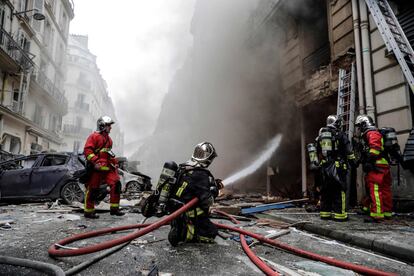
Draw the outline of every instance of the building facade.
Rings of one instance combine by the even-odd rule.
[[[19,0],[9,1],[0,1],[0,25],[1,29],[0,44],[0,85],[1,89],[0,102],[0,127],[1,149],[15,154],[28,154],[43,151],[59,150],[62,144],[61,131],[63,115],[67,113],[68,105],[64,90],[65,66],[65,55],[69,30],[69,25],[74,16],[72,3],[67,0]]]
[[[83,151],[83,147],[86,139],[90,133],[96,129],[96,121],[100,116],[107,115],[117,121],[112,100],[108,94],[106,82],[102,77],[96,63],[96,56],[91,53],[88,48],[88,37],[80,35],[70,35],[67,53],[67,73],[65,86],[66,94],[68,101],[68,112],[63,119],[63,138],[62,150],[76,152]],[[113,148],[117,155],[122,155],[123,151],[124,139],[123,134],[120,130],[119,123],[115,123],[112,128],[111,135],[114,144]]]
[[[304,195],[313,181],[312,174],[308,171],[305,145],[314,141],[320,127],[324,125],[327,115],[337,113],[338,85],[338,69],[349,70],[354,63],[356,70],[356,113],[366,113],[374,118],[378,127],[392,127],[396,129],[399,143],[404,151],[410,131],[413,127],[414,112],[414,98],[400,66],[393,54],[389,52],[374,20],[364,0],[297,0],[281,1],[267,1],[266,5],[259,5],[258,9],[266,9],[266,13],[256,12],[263,15],[256,22],[253,34],[260,32],[272,32],[280,37],[278,43],[281,74],[281,92],[294,97],[297,108],[301,115],[302,191]],[[414,2],[394,0],[389,3],[411,45],[414,46]],[[395,165],[392,169],[393,175],[393,187],[395,198],[403,200],[414,200],[414,178],[411,172],[400,170]],[[362,174],[360,171],[356,180],[356,186],[358,197],[364,193]],[[258,38],[253,36],[253,40]]]

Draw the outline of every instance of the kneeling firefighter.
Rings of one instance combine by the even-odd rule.
[[[190,161],[183,164],[178,165],[174,162],[166,162],[163,169],[155,192],[147,201],[142,210],[143,215],[148,217],[154,215],[161,216],[173,212],[196,197],[200,200],[197,205],[171,222],[171,229],[168,235],[168,240],[172,246],[176,246],[181,242],[199,242],[212,243],[217,234],[217,229],[213,223],[209,220],[209,210],[223,185],[220,179],[215,179],[209,170],[207,169],[217,155],[215,150],[212,144],[208,142],[203,142],[196,145]]]

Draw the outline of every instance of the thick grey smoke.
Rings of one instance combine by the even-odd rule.
[[[164,101],[154,134],[148,139],[134,156],[142,162],[141,170],[156,178],[164,162],[170,160],[184,162],[190,158],[194,145],[202,141],[213,142],[218,152],[218,158],[213,162],[212,170],[217,177],[225,178],[238,169],[248,166],[252,160],[276,134],[283,133],[286,141],[281,146],[288,147],[290,143],[296,143],[297,134],[292,131],[286,135],[287,127],[295,117],[292,98],[281,95],[280,90],[278,55],[277,49],[280,35],[276,27],[270,24],[262,24],[263,18],[257,12],[257,6],[267,4],[269,13],[276,1],[227,0],[196,1],[191,30],[194,40],[193,50],[189,54],[183,67],[177,71]],[[264,169],[260,169],[255,176],[246,178],[240,184],[258,190],[263,190],[265,181]],[[270,165],[278,166],[284,159],[273,156]]]

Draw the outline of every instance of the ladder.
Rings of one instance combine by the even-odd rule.
[[[353,62],[349,71],[343,69],[339,69],[338,84],[338,92],[337,111],[337,115],[343,119],[344,129],[350,141],[352,141],[354,131],[355,109],[355,94],[356,86],[355,69],[355,65]]]
[[[414,52],[390,6],[387,0],[365,0],[367,5],[374,20],[389,52],[393,52],[413,93],[414,93]]]

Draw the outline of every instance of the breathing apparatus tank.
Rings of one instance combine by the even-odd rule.
[[[330,155],[329,154],[333,151],[333,134],[331,130],[327,127],[320,128],[318,140],[321,148],[322,156],[326,158]]]
[[[386,155],[387,160],[389,158],[393,161],[400,163],[402,162],[402,156],[400,151],[400,147],[398,143],[397,136],[395,129],[391,127],[384,127],[379,130],[383,137],[384,147],[384,151],[387,156]]]
[[[159,217],[164,216],[167,212],[167,204],[169,200],[171,190],[177,181],[177,176],[179,173],[179,167],[175,162],[171,161],[165,163],[163,167],[155,190],[147,197],[141,202],[141,212],[146,218],[151,217],[155,215]]]
[[[314,143],[309,143],[307,146],[307,150],[310,162],[310,169],[313,170],[317,169],[319,165],[319,160],[318,158],[317,151],[316,147]]]
[[[166,210],[166,206],[170,196],[170,192],[177,181],[178,172],[179,168],[177,164],[173,160],[165,163],[162,169],[157,185],[156,190],[159,194],[158,204],[156,214],[157,216],[161,216],[165,214]]]

